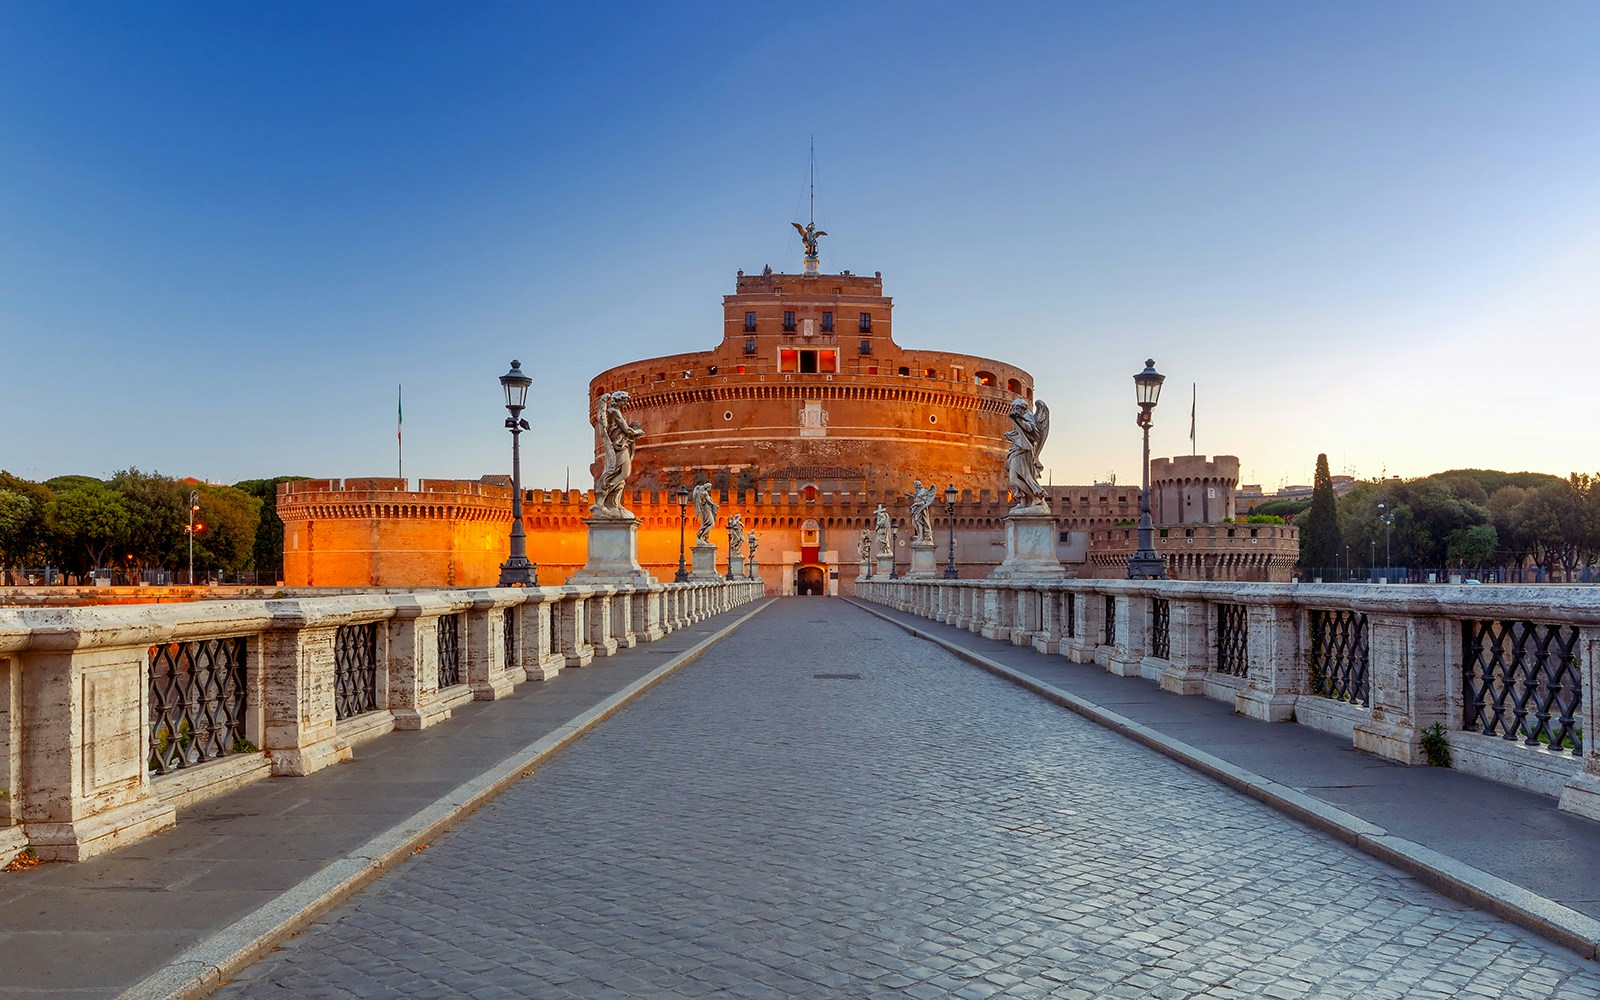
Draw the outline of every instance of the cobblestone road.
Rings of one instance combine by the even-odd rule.
[[[1144,749],[969,666],[838,600],[779,601],[718,647],[217,994],[228,997],[814,997],[1600,997],[1600,968],[1527,933],[1439,896],[1409,878]]]

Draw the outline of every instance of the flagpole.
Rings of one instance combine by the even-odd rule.
[[[1198,457],[1196,416],[1197,410],[1197,382],[1192,384],[1191,425],[1191,454]]]
[[[404,480],[403,463],[403,385],[397,384],[397,477]]]

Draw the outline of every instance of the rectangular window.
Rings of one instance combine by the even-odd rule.
[[[779,371],[783,373],[822,374],[833,374],[838,372],[838,352],[834,349],[809,349],[781,348],[779,354]]]
[[[783,330],[793,332],[796,328],[795,311],[785,311],[783,315]]]
[[[865,333],[870,333],[872,329],[872,318],[870,312],[862,312],[859,316],[859,331]]]
[[[756,313],[752,312],[746,312],[744,328],[746,332],[754,332],[757,328]]]
[[[832,332],[834,329],[834,314],[830,311],[824,311],[822,315],[821,329],[825,332]]]

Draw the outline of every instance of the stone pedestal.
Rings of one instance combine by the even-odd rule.
[[[697,543],[692,548],[692,559],[690,579],[706,581],[722,579],[722,575],[717,570],[717,549],[714,544],[706,543]]]
[[[1057,558],[1057,530],[1055,517],[1048,507],[1040,506],[1024,509],[1014,509],[1005,516],[1006,546],[1006,558],[989,576],[993,579],[1053,579],[1065,577],[1065,571]]]
[[[872,566],[868,560],[859,561],[858,578],[864,580],[872,578]]]
[[[894,572],[894,555],[890,553],[881,553],[876,556],[876,570],[873,577],[883,580],[889,580]]]
[[[727,575],[728,579],[738,579],[744,575],[744,561],[742,556],[736,552],[730,554],[729,559],[728,571]]]
[[[911,554],[911,561],[910,568],[905,577],[909,579],[928,579],[938,577],[939,573],[936,567],[936,560],[935,556],[936,544],[932,542],[914,542],[910,544]]]
[[[588,527],[588,555],[586,565],[568,579],[567,584],[648,584],[655,581],[642,567],[637,559],[637,533],[640,522],[637,518],[587,518],[583,521]]]

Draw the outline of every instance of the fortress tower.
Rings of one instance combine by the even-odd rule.
[[[893,337],[893,301],[883,293],[882,275],[740,273],[733,294],[724,297],[722,339],[713,349],[630,362],[600,373],[590,383],[591,408],[602,393],[622,389],[630,393],[629,416],[648,429],[636,455],[634,483],[645,488],[673,486],[700,477],[753,486],[772,478],[803,481],[828,476],[858,490],[905,491],[914,479],[975,489],[1004,489],[1002,463],[1010,400],[1033,397],[1033,379],[1018,366],[978,356],[900,347]]]

